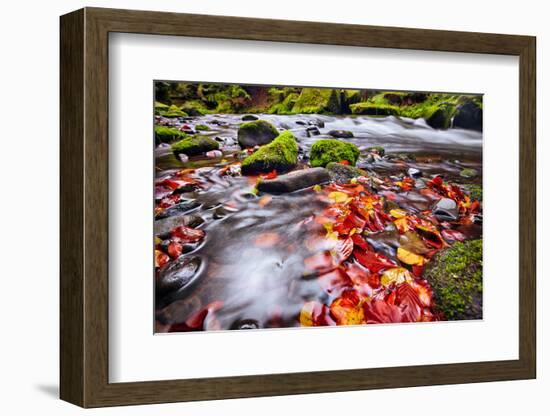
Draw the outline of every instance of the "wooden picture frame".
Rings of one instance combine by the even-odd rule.
[[[61,17],[61,217],[60,319],[61,399],[83,407],[92,407],[312,393],[536,378],[536,232],[535,57],[536,45],[534,37],[509,35],[459,32],[245,18],[92,8],[84,8]],[[518,56],[520,69],[520,131],[520,191],[519,340],[519,359],[515,360],[281,374],[126,383],[108,383],[108,46],[108,36],[110,32],[339,45],[507,55]]]

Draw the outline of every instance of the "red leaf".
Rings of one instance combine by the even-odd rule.
[[[389,323],[409,322],[409,317],[403,313],[399,307],[395,305],[392,305],[383,300],[376,299],[363,305],[364,313],[366,320],[368,324]]]
[[[369,244],[364,238],[362,235],[355,233],[351,238],[355,246],[356,246],[366,251],[373,251],[372,247]]]
[[[273,179],[277,177],[277,172],[275,169],[270,172],[266,174],[262,175],[259,175],[264,179]]]
[[[359,263],[368,268],[370,272],[374,273],[378,273],[388,268],[396,267],[396,263],[393,262],[389,259],[381,254],[375,252],[371,252],[354,249],[353,253]]]
[[[200,240],[204,237],[205,233],[201,230],[188,227],[182,225],[177,227],[171,231],[171,236],[179,241],[183,243],[189,243],[196,242]]]
[[[167,250],[169,255],[174,259],[178,258],[182,253],[183,247],[179,242],[177,242],[173,241],[169,243],[168,248]]]
[[[342,160],[338,163],[345,165],[349,165],[351,163],[347,160]]]
[[[441,231],[441,235],[447,242],[451,243],[457,241],[463,241],[467,238],[462,233],[456,230],[448,229]]]
[[[338,262],[342,262],[349,258],[353,251],[354,244],[351,238],[347,238],[344,240],[339,240],[335,248],[335,250],[338,254]]]

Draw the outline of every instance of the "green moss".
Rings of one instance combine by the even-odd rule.
[[[168,127],[164,126],[155,126],[154,132],[155,138],[155,143],[170,143],[187,137],[187,134],[184,133],[175,128]]]
[[[331,89],[309,88],[303,88],[292,109],[292,113],[299,114],[322,113],[326,111],[326,107],[331,94]]]
[[[212,150],[216,150],[220,147],[217,141],[209,137],[200,135],[195,135],[183,139],[171,145],[172,150],[176,156],[182,153],[191,156],[198,155],[206,152]]]
[[[474,184],[470,184],[468,185],[464,185],[464,187],[471,199],[481,201],[483,200],[483,191],[481,186],[479,185]]]
[[[474,169],[470,168],[466,168],[462,170],[461,169],[460,176],[468,179],[476,177],[478,174],[478,172]]]
[[[332,181],[339,183],[348,183],[351,179],[363,176],[367,176],[369,174],[367,172],[361,169],[355,167],[334,162],[329,162],[326,166]]]
[[[170,118],[181,117],[187,117],[188,115],[187,113],[182,110],[182,109],[175,105],[172,105],[167,109],[159,111],[159,115]]]
[[[268,111],[271,114],[278,114],[282,115],[287,114],[291,114],[294,106],[300,94],[293,92],[284,97],[282,102],[279,102],[273,105]]]
[[[314,143],[311,148],[310,155],[310,163],[312,167],[325,167],[328,163],[333,162],[339,163],[344,160],[348,161],[351,166],[355,166],[360,153],[358,148],[354,144],[341,141],[334,139],[321,139]]]
[[[156,101],[155,100],[154,107],[155,115],[161,115],[161,114],[166,112],[169,108],[169,105]]]
[[[195,126],[195,130],[200,131],[206,131],[210,130],[210,127],[206,125],[202,124],[198,124],[196,125]]]
[[[289,131],[285,131],[268,144],[260,147],[255,153],[243,160],[241,169],[244,174],[252,174],[262,172],[270,172],[275,170],[279,173],[289,171],[297,164],[298,152],[298,145],[293,134]]]
[[[210,109],[209,109],[204,101],[198,100],[190,100],[186,101],[182,104],[182,110],[189,114],[191,116],[199,116],[214,112]]]
[[[238,131],[238,142],[243,147],[251,147],[258,145],[266,144],[270,142],[280,134],[274,125],[264,120],[256,120],[241,124]]]
[[[470,240],[472,241],[454,243],[450,248],[443,250],[434,256],[425,268],[424,276],[434,289],[435,308],[446,316],[447,320],[478,319],[482,318],[482,265],[482,240]]]
[[[387,104],[383,104],[364,102],[359,103],[350,105],[351,113],[357,115],[370,115],[379,116],[400,115],[399,107],[393,105]]]

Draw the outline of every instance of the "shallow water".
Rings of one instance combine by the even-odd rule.
[[[220,176],[220,168],[235,161],[239,149],[235,142],[242,115],[210,115],[186,121],[191,127],[197,124],[207,124],[212,130],[202,133],[217,137],[225,156],[221,159],[195,158],[184,164],[174,158],[168,148],[157,148],[156,153],[157,179],[182,167],[198,168],[195,175],[208,184],[207,190],[184,194],[195,206],[184,214],[200,216],[205,222],[199,227],[205,231],[206,236],[199,246],[184,255],[200,259],[201,266],[191,285],[157,300],[157,331],[169,330],[170,325],[182,322],[213,302],[223,302],[223,306],[215,312],[215,318],[205,320],[204,329],[231,329],[252,323],[254,328],[299,326],[298,315],[305,301],[316,300],[326,304],[332,300],[316,279],[309,279],[304,269],[304,259],[324,249],[321,242],[310,239],[322,227],[309,221],[327,205],[311,188],[289,194],[269,196],[270,200],[251,194],[255,181],[245,177]],[[425,176],[440,174],[447,180],[464,182],[458,173],[465,167],[474,167],[481,173],[481,133],[455,129],[444,131],[433,130],[422,121],[395,118],[337,117],[314,115],[280,116],[266,115],[260,117],[268,120],[281,129],[290,128],[295,134],[306,158],[311,144],[320,138],[327,137],[330,130],[351,130],[355,138],[339,140],[354,142],[361,150],[381,144],[389,155],[405,153],[416,155],[416,161],[393,160],[387,158],[368,164],[363,151],[358,165],[381,175],[404,175],[411,166],[422,170]],[[413,190],[399,194],[398,205],[412,212],[430,209],[433,201]],[[390,258],[395,258],[395,236],[389,235],[372,236],[372,244]],[[295,122],[316,123],[321,120],[325,127],[319,127],[321,135],[308,137],[306,127]],[[480,226],[460,230],[471,238],[477,238],[481,232]],[[481,176],[470,182],[481,182]]]

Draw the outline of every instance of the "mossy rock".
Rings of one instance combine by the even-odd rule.
[[[426,119],[426,123],[431,127],[435,129],[448,129],[451,125],[452,118],[456,110],[453,105],[443,103],[438,106],[433,106],[425,110],[424,118]]]
[[[311,148],[310,155],[310,163],[312,167],[324,167],[331,162],[335,162],[338,163],[344,160],[348,161],[351,166],[355,166],[360,153],[356,145],[334,139],[321,139],[314,143]]]
[[[469,100],[464,103],[459,105],[456,110],[453,120],[453,127],[482,131],[483,115],[481,104],[473,100]]]
[[[326,165],[326,169],[328,170],[331,180],[337,183],[343,184],[350,182],[354,178],[369,175],[366,171],[355,167],[335,162],[331,162]]]
[[[200,131],[209,131],[210,129],[210,127],[206,125],[202,124],[198,124],[196,125],[195,126],[195,130]]]
[[[203,101],[197,100],[189,100],[184,103],[181,108],[185,112],[190,116],[201,116],[212,112],[206,105]]]
[[[172,150],[177,157],[180,154],[185,154],[188,156],[193,156],[205,153],[212,150],[216,150],[220,147],[217,141],[209,137],[200,135],[195,135],[183,139],[171,145]]]
[[[161,115],[169,109],[169,105],[156,101],[155,101],[154,105],[155,115]]]
[[[461,170],[460,175],[462,177],[468,179],[474,178],[478,176],[478,172],[474,169],[470,168],[465,168]]]
[[[279,135],[279,133],[275,126],[264,120],[257,120],[249,122],[240,125],[238,132],[238,141],[241,147],[253,147],[257,145],[263,145],[269,143]]]
[[[243,174],[252,174],[266,172],[270,172],[274,170],[280,173],[287,172],[296,166],[298,159],[298,145],[294,136],[291,131],[285,131],[278,136],[270,143],[261,147],[254,153],[243,160],[241,170]]]
[[[326,108],[329,102],[332,90],[328,89],[312,88],[303,88],[300,94],[296,100],[292,109],[293,114],[307,114],[316,113],[318,114],[326,112]]]
[[[160,112],[160,116],[161,115],[168,118],[184,117],[187,117],[188,115],[187,113],[182,110],[182,109],[175,105],[171,105],[167,110],[163,111]]]
[[[366,102],[359,103],[350,105],[350,107],[352,114],[359,115],[382,116],[388,116],[392,115],[396,116],[400,114],[399,107],[394,105],[388,104],[378,104]]]
[[[483,200],[483,191],[481,186],[476,184],[467,184],[469,185],[464,185],[464,187],[466,191],[472,200],[484,201]]]
[[[482,239],[455,243],[449,248],[441,251],[434,256],[425,268],[424,277],[429,282],[433,289],[436,310],[444,314],[447,320],[482,319],[482,265]]]
[[[188,136],[186,133],[182,132],[175,128],[164,126],[155,126],[154,132],[155,138],[155,144],[164,143],[171,143],[177,140],[182,140]]]

